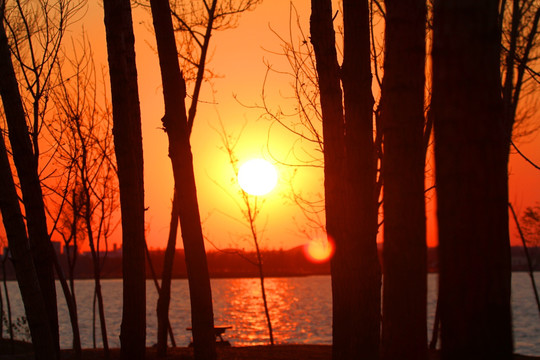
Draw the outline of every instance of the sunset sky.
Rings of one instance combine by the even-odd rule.
[[[210,46],[212,56],[208,66],[218,77],[204,84],[191,141],[194,159],[200,209],[205,234],[211,242],[220,248],[234,247],[251,249],[246,224],[236,203],[240,204],[239,187],[233,182],[234,174],[222,147],[219,131],[221,122],[229,135],[238,136],[243,129],[235,152],[241,163],[252,158],[262,157],[273,162],[290,160],[289,152],[297,139],[262,116],[264,111],[252,107],[261,104],[263,84],[268,62],[275,70],[288,71],[288,65],[281,53],[281,42],[273,31],[288,39],[290,4],[289,0],[266,1],[255,9],[242,15],[237,28],[214,33]],[[167,153],[168,140],[161,128],[163,105],[158,61],[149,13],[140,7],[133,10],[139,87],[142,117],[145,176],[147,237],[150,248],[164,248],[167,239],[173,186],[171,166]],[[300,210],[287,197],[292,168],[277,163],[280,178],[277,187],[267,195],[261,196],[258,203],[262,206],[257,226],[264,230],[262,246],[269,249],[289,248],[306,243],[309,237],[320,237],[324,235],[309,224]],[[540,171],[534,169],[517,155],[512,155],[510,166],[510,200],[519,212],[540,200]],[[71,26],[68,36],[78,38],[83,26],[90,37],[98,66],[107,66],[102,6],[90,0],[88,12],[81,21]],[[269,74],[265,95],[267,103],[274,111],[280,108],[286,113],[295,112],[289,76],[273,72]],[[320,199],[323,192],[322,169],[299,168],[294,183],[295,188],[313,200]],[[540,164],[540,137],[534,135],[516,140],[522,151]],[[309,1],[294,1],[304,33],[309,33]],[[434,223],[434,201],[428,200],[428,245],[436,245],[436,233]],[[303,148],[315,155],[313,146],[296,144],[297,150]],[[511,220],[511,232],[514,243],[518,244],[514,225]],[[120,243],[120,228],[112,241]],[[207,250],[214,247],[207,242]],[[180,238],[177,247],[182,247]],[[433,164],[428,160],[428,168]]]

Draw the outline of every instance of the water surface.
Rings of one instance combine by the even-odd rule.
[[[266,289],[274,333],[276,343],[331,344],[331,288],[329,276],[313,276],[311,277],[269,278],[265,280]],[[216,325],[228,325],[234,327],[225,333],[226,339],[236,346],[261,344],[267,344],[269,340],[265,314],[261,298],[259,279],[212,279],[215,321]],[[519,353],[529,355],[540,355],[540,320],[528,274],[524,273],[513,273],[512,286],[512,301],[515,349]],[[186,346],[190,343],[191,333],[185,329],[191,326],[188,286],[187,280],[180,279],[172,281],[172,299],[170,309],[170,319],[177,345]],[[109,343],[111,347],[119,347],[119,337],[122,308],[122,280],[104,280],[102,284]],[[92,327],[93,280],[77,280],[76,285],[80,332],[83,347],[94,347]],[[153,281],[147,281],[147,345],[151,347],[156,341],[156,330],[157,326],[155,311],[157,296]],[[59,309],[61,344],[63,348],[71,347],[71,325],[59,284],[56,285],[59,296]],[[428,274],[428,328],[430,337],[435,309],[437,285],[437,274]],[[22,316],[23,310],[17,284],[11,281],[9,285],[12,308],[15,317]],[[96,346],[101,346],[98,318],[96,319]],[[535,273],[536,282],[540,284],[540,273]]]

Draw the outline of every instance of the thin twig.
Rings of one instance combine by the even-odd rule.
[[[526,156],[522,153],[512,140],[511,139],[511,144],[520,156],[524,159],[534,167],[539,170],[540,170],[540,166],[539,166],[536,164]]]

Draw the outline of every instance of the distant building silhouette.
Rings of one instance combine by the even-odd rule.
[[[108,256],[110,257],[117,258],[121,258],[122,256],[122,247],[118,247],[116,243],[115,244],[114,242],[112,251],[109,251]]]

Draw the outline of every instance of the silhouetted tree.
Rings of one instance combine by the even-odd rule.
[[[260,200],[257,195],[251,196],[240,187],[239,195],[241,196],[241,204],[237,204],[243,218],[246,222],[250,232],[250,236],[254,246],[256,261],[253,261],[242,254],[236,253],[249,262],[257,267],[261,289],[261,294],[268,330],[270,345],[274,346],[274,339],[272,326],[264,282],[265,278],[263,264],[263,259],[260,246],[260,233],[257,228],[257,219],[265,200]],[[238,183],[239,167],[239,161],[236,155],[235,150],[237,144],[240,136],[233,138],[227,134],[222,123],[220,135],[224,151],[227,153],[234,175],[234,182]]]
[[[78,222],[83,221],[84,225],[80,230],[88,240],[93,262],[95,289],[104,350],[107,358],[109,350],[100,277],[104,259],[101,249],[104,242],[106,251],[107,239],[110,233],[113,213],[117,208],[116,204],[117,196],[113,158],[113,144],[110,120],[106,97],[103,109],[98,105],[95,72],[91,50],[83,45],[82,54],[77,54],[77,48],[73,52],[80,57],[70,61],[70,67],[65,64],[59,74],[62,81],[55,91],[54,101],[58,112],[58,135],[56,139],[58,146],[56,158],[64,158],[63,166],[74,169],[73,181],[68,182],[67,187],[73,186],[73,190],[65,193],[73,194],[73,201],[65,200],[71,205],[73,221],[71,228],[71,235],[77,234]],[[73,74],[67,75],[70,70]]]
[[[381,121],[384,139],[384,165],[383,169],[384,187],[384,207],[383,290],[382,359],[403,359],[419,360],[427,358],[427,330],[426,325],[427,285],[426,234],[424,195],[424,110],[426,14],[426,0],[386,0],[384,75],[382,84]]]
[[[119,183],[123,248],[123,311],[120,338],[122,359],[145,359],[146,294],[145,275],[144,191],[142,139],[136,64],[135,59],[133,27],[129,0],[105,0],[104,5],[106,33],[113,109],[113,131]]]
[[[241,13],[248,10],[259,2],[258,0],[221,1],[223,0],[197,1],[193,0],[189,2],[179,1],[171,1],[170,5],[173,18],[173,29],[179,36],[181,40],[176,43],[180,48],[178,55],[181,61],[182,77],[187,78],[188,88],[191,82],[193,86],[190,96],[191,102],[187,115],[188,131],[190,135],[195,119],[203,81],[211,72],[206,68],[211,37],[214,31],[229,29],[236,25],[236,21]],[[157,306],[158,328],[158,340],[157,347],[159,356],[165,356],[167,344],[167,330],[169,322],[168,315],[170,299],[170,287],[178,223],[178,219],[171,219],[168,239],[162,275],[162,283]],[[178,198],[174,194],[172,209],[179,209]],[[172,217],[178,217],[178,212],[172,211]]]
[[[466,0],[446,1],[441,0],[434,3],[433,36],[433,77],[432,108],[434,125],[439,237],[440,307],[442,350],[442,359],[456,359],[489,358],[512,359],[512,333],[510,304],[511,276],[508,218],[508,178],[507,167],[510,136],[505,130],[500,74],[500,32],[497,0],[470,1]]]
[[[206,66],[209,58],[210,42],[214,31],[222,31],[236,27],[239,18],[242,13],[254,8],[261,0],[192,0],[188,2],[181,0],[171,0],[170,5],[173,18],[173,26],[175,33],[180,35],[177,44],[179,48],[178,55],[181,60],[180,66],[187,83],[193,85],[191,96],[192,100],[188,112],[188,126],[191,133],[195,118],[203,81],[213,74]]]
[[[368,358],[377,358],[379,350],[380,324],[380,299],[381,274],[376,241],[378,229],[378,202],[379,190],[377,180],[377,153],[373,112],[374,101],[371,90],[372,84],[370,42],[370,14],[368,1],[343,0],[344,35],[344,50],[341,76],[344,96],[345,116],[345,132],[347,188],[345,207],[348,211],[346,218],[347,241],[343,244],[339,255],[337,247],[333,262],[333,267],[342,267],[344,278],[338,281],[346,292],[350,302],[357,309],[351,308],[355,316],[348,315],[338,306],[337,310],[349,326],[360,326],[357,333],[353,335],[343,335],[349,337],[348,342],[357,336],[361,339],[358,345],[355,339],[353,344],[357,345],[356,351]],[[350,289],[350,284],[358,284],[358,289]]]
[[[540,4],[535,0],[501,0],[499,8],[499,25],[502,32],[501,41],[501,59],[500,64],[503,105],[505,119],[501,128],[511,140],[508,144],[508,153],[511,145],[528,162],[535,166],[515,145],[516,138],[529,135],[538,129],[538,125],[528,122],[536,112],[536,99],[534,95],[538,89],[539,74],[534,70],[538,65],[538,27],[540,19]],[[436,338],[431,342],[435,344]]]
[[[176,243],[179,220],[178,203],[176,194],[173,194],[173,199],[172,203],[171,216],[168,238],[163,261],[163,265],[161,281],[161,286],[159,290],[159,295],[157,305],[157,318],[158,326],[157,335],[158,339],[157,348],[157,354],[161,357],[165,356],[167,351],[167,333],[171,331],[171,340],[173,340],[172,335],[172,331],[169,319],[169,310],[171,291],[172,274],[176,249]]]
[[[47,310],[39,284],[38,278],[29,247],[26,228],[20,208],[18,197],[13,178],[5,144],[3,134],[0,134],[0,209],[6,233],[18,283],[30,330],[36,359],[53,360],[59,358],[55,343],[54,335],[51,329]],[[0,26],[0,58],[4,58],[9,52],[2,23]],[[4,62],[0,60],[3,69]]]
[[[61,58],[61,45],[67,28],[77,13],[85,4],[84,0],[61,0],[54,3],[42,0],[30,2],[16,0],[5,2],[6,6],[5,20],[11,54],[15,62],[16,72],[20,89],[19,94],[24,116],[20,116],[20,120],[24,119],[26,123],[19,125],[7,124],[12,142],[11,131],[20,143],[16,145],[11,144],[21,188],[28,188],[22,192],[30,193],[24,201],[26,210],[28,231],[45,300],[48,305],[53,334],[57,334],[56,294],[53,274],[50,270],[54,266],[65,296],[73,328],[75,349],[78,341],[75,306],[64,275],[50,241],[50,232],[47,236],[46,201],[38,198],[44,195],[41,186],[47,187],[47,180],[51,174],[45,171],[50,161],[51,155],[41,149],[40,142],[43,142],[42,129],[49,129],[49,123],[46,119],[52,89],[59,84],[55,71]],[[39,162],[42,157],[48,158],[46,162]],[[21,140],[23,136],[29,137],[29,141]],[[53,219],[53,230],[58,219]],[[48,181],[54,186],[57,181]],[[21,166],[27,167],[23,172]],[[21,152],[21,146],[26,149]]]
[[[66,194],[69,198],[63,206],[60,215],[58,229],[64,243],[64,255],[65,255],[68,268],[68,277],[71,290],[74,291],[74,273],[79,251],[79,247],[83,242],[85,238],[84,231],[84,222],[82,216],[83,200],[80,187],[75,180],[75,184],[71,184],[72,188],[66,191]]]
[[[538,62],[538,28],[540,20],[540,4],[533,0],[504,0],[500,2],[499,23],[502,32],[501,45],[501,81],[504,115],[504,131],[512,138],[523,135],[529,134],[538,128],[538,125],[531,126],[527,121],[535,112],[535,100],[527,102],[523,104],[523,100],[538,91],[538,73],[532,69]]]
[[[534,206],[530,206],[526,208],[521,217],[521,226],[523,230],[524,235],[527,240],[527,245],[533,247],[540,247],[540,203],[537,202]],[[536,263],[539,261],[535,261],[535,265]]]
[[[40,155],[39,136],[47,106],[48,93],[52,85],[52,70],[57,60],[62,39],[70,19],[81,6],[76,2],[60,1],[54,5],[42,0],[33,6],[18,0],[14,2],[1,1],[2,21],[7,26],[2,30],[7,52],[3,54],[3,68],[5,73],[2,79],[2,93],[10,142],[14,161],[22,192],[29,240],[33,251],[34,260],[49,318],[51,330],[59,351],[58,319],[53,268],[55,255],[48,234],[45,208],[41,186],[39,159]],[[11,55],[19,69],[20,83],[24,93],[20,91]]]
[[[80,194],[80,188],[76,183],[71,190],[66,191],[65,196],[70,198],[63,205],[59,217],[59,225],[57,228],[63,240],[64,246],[64,254],[67,264],[67,277],[71,294],[76,324],[74,324],[73,343],[73,347],[78,353],[81,348],[80,337],[78,329],[77,303],[75,293],[75,267],[77,262],[79,245],[84,239],[84,222],[82,216],[82,197]]]
[[[188,274],[191,304],[191,312],[194,350],[196,359],[216,359],[212,297],[205,250],[197,198],[196,187],[193,168],[193,162],[189,138],[190,131],[185,103],[186,91],[186,85],[178,63],[178,58],[169,4],[167,0],[151,0],[152,15],[156,37],[162,79],[165,108],[165,114],[162,120],[164,127],[169,139],[169,156],[171,160],[175,185],[175,197],[179,204],[178,212],[185,252],[185,257]]]
[[[331,1],[312,0],[311,29],[311,39],[315,54],[323,124],[326,224],[327,235],[335,242],[336,250],[331,262],[333,302],[333,359],[377,358],[379,351],[380,311],[380,290],[381,278],[376,245],[378,198],[376,177],[377,173],[376,151],[373,134],[373,97],[371,91],[371,65],[369,11],[368,1],[343,1],[344,35],[343,64],[340,68],[337,58]]]

